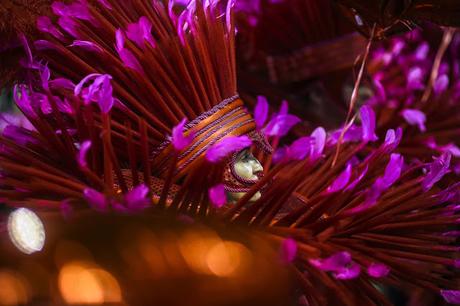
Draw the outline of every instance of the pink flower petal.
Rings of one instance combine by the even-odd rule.
[[[386,277],[390,272],[390,268],[387,266],[381,263],[372,263],[367,269],[367,271],[368,275],[374,278],[379,278]]]
[[[256,125],[257,129],[260,130],[262,129],[267,119],[269,110],[269,106],[266,98],[262,96],[258,96],[257,99],[257,103],[254,112],[254,118]]]
[[[208,194],[212,204],[214,207],[219,208],[223,207],[227,202],[227,198],[224,185],[223,184],[219,184],[209,189]]]
[[[184,118],[180,123],[173,128],[172,133],[172,143],[174,147],[177,151],[181,151],[191,144],[192,140],[193,142],[194,134],[192,133],[188,135],[190,136],[184,136],[184,127],[186,123],[186,119]]]
[[[375,114],[373,110],[370,106],[366,105],[362,107],[361,106],[360,112],[362,125],[363,133],[363,141],[368,142],[370,142],[374,141],[378,139],[376,135],[375,134],[376,118]]]
[[[345,170],[337,177],[327,189],[328,194],[329,193],[334,193],[340,191],[342,191],[348,183],[351,177],[352,168],[352,164],[348,163]]]
[[[440,290],[440,292],[445,301],[451,304],[456,304],[456,305],[460,304],[460,290]]]
[[[86,140],[80,145],[80,149],[77,155],[77,159],[79,166],[83,168],[87,168],[88,164],[87,163],[87,154],[92,144],[90,140]]]
[[[248,136],[245,135],[241,136],[228,136],[219,141],[208,149],[206,153],[206,159],[212,163],[216,163],[220,161],[232,153],[240,151],[252,145],[252,141]]]
[[[418,126],[418,127],[421,132],[425,132],[426,130],[425,124],[426,120],[426,116],[425,115],[422,111],[414,109],[405,109],[401,113],[406,122],[410,125],[414,125]]]
[[[291,238],[288,238],[283,240],[281,245],[280,252],[281,259],[283,263],[291,263],[295,260],[297,253],[298,249],[297,244],[295,240]]]

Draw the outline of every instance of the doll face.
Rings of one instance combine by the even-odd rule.
[[[250,188],[253,185],[259,180],[263,172],[263,167],[259,161],[255,158],[249,150],[243,150],[236,155],[232,160],[229,166],[229,171],[232,177],[231,182],[227,186],[227,193],[230,201],[235,202],[242,198]],[[258,200],[261,196],[260,190],[252,197],[250,201],[254,201]]]

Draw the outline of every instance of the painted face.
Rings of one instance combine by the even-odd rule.
[[[226,174],[226,188],[229,200],[235,202],[242,198],[251,187],[253,185],[259,180],[263,173],[263,168],[261,164],[252,154],[249,150],[243,150],[234,156],[230,164]],[[262,196],[259,190],[249,201],[256,201]]]

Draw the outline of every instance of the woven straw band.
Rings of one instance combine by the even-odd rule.
[[[255,129],[255,125],[254,121],[241,100],[237,95],[223,101],[185,126],[185,136],[193,132],[195,136],[191,144],[181,152],[178,157],[175,175],[176,179],[186,174],[188,169],[190,169],[198,158],[202,157],[209,148],[223,138],[230,135],[239,136],[252,133]],[[174,152],[174,147],[168,139],[156,149],[153,155],[153,171],[164,178],[171,164]]]
[[[365,50],[366,44],[366,39],[356,32],[333,40],[309,46],[287,55],[275,56],[271,56],[267,57],[267,64],[271,81],[274,83],[288,83],[306,80],[310,78],[353,66],[357,56]]]

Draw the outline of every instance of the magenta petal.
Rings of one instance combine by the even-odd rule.
[[[65,37],[63,35],[58,29],[55,25],[53,25],[49,17],[47,16],[41,16],[37,18],[37,28],[42,32],[51,34],[53,36],[59,40],[61,40]]]
[[[223,206],[227,203],[227,198],[224,185],[220,184],[210,188],[208,192],[209,197],[213,206],[217,208],[221,208]]]
[[[441,294],[445,301],[451,304],[460,304],[460,290],[440,290],[440,294]]]
[[[268,136],[275,136],[280,137],[284,136],[288,133],[290,129],[301,121],[297,116],[296,116],[288,114],[284,115],[277,115],[271,119],[267,125],[264,130],[264,133]]]
[[[70,35],[74,38],[78,39],[80,35],[79,36],[78,29],[78,24],[76,21],[69,17],[63,16],[64,17],[60,17],[58,21],[59,26],[64,30]]]
[[[99,76],[101,76],[101,74],[95,73],[91,74],[90,74],[85,77],[75,86],[74,91],[74,95],[77,96],[80,94],[84,85],[91,80],[96,78]]]
[[[103,81],[100,89],[98,103],[102,113],[107,114],[112,108],[114,104],[113,91],[113,89],[110,82],[112,76],[106,75],[103,76]]]
[[[345,170],[337,177],[327,189],[328,194],[329,193],[334,193],[340,191],[342,191],[348,183],[351,177],[352,167],[350,163],[348,163]]]
[[[47,40],[37,40],[33,42],[35,49],[39,51],[45,50],[49,50],[58,49],[57,45]]]
[[[118,51],[120,58],[125,66],[134,70],[138,72],[139,73],[144,73],[143,69],[139,62],[135,56],[132,52],[126,49],[121,49],[123,50]]]
[[[310,137],[306,136],[298,139],[295,141],[288,147],[283,151],[283,150],[278,151],[276,155],[275,154],[276,160],[280,160],[284,157],[287,161],[292,160],[302,160],[306,158],[311,151],[311,148],[313,144],[314,140]],[[284,155],[282,156],[278,155],[280,154]]]
[[[402,115],[405,120],[409,125],[413,125],[418,126],[418,127],[421,132],[425,132],[426,130],[425,124],[426,120],[426,116],[425,115],[422,111],[414,109],[406,109],[402,111]]]
[[[30,91],[26,86],[22,85],[15,85],[13,92],[13,94],[14,100],[19,109],[27,116],[34,117],[36,117],[36,114],[32,106],[32,100],[30,95]]]
[[[262,96],[258,96],[257,99],[257,103],[254,112],[254,118],[256,125],[257,129],[260,130],[262,129],[266,121],[268,116],[269,108],[268,102],[266,98]]]
[[[450,163],[451,159],[451,154],[447,152],[443,154],[429,165],[429,170],[422,183],[423,188],[427,191],[431,189],[435,183],[442,179],[443,176],[449,172]]]
[[[177,151],[180,151],[184,149],[188,146],[190,145],[193,140],[194,136],[193,133],[186,137],[184,135],[184,128],[186,121],[185,117],[181,122],[172,129],[172,143],[174,147]]]
[[[352,262],[348,265],[340,269],[336,272],[335,271],[334,276],[336,279],[343,280],[348,280],[357,278],[360,274],[361,273],[361,269],[359,265],[354,262]]]
[[[2,132],[2,136],[10,139],[21,145],[25,145],[29,143],[38,143],[37,139],[32,136],[28,130],[22,127],[14,125],[6,125],[3,130]]]
[[[107,212],[109,207],[108,202],[103,194],[95,190],[90,188],[86,188],[84,191],[84,196],[86,200],[87,200],[90,207],[95,210],[101,212]]]
[[[136,211],[142,210],[148,207],[149,205],[149,200],[147,196],[149,192],[149,188],[144,184],[142,184],[135,187],[125,195],[124,199],[126,204],[126,206],[131,212]]]
[[[374,278],[379,278],[386,277],[390,272],[390,268],[387,266],[381,263],[372,263],[367,269],[367,271],[368,275]]]
[[[360,173],[358,177],[354,180],[346,187],[345,191],[351,190],[356,187],[356,185],[360,183],[363,178],[364,178],[367,173],[368,169],[368,166],[366,165],[365,169]]]
[[[252,141],[248,136],[244,135],[242,136],[228,136],[219,141],[208,149],[206,153],[206,159],[213,163],[217,163],[230,154],[235,152],[240,151],[252,145]]]
[[[435,94],[435,95],[439,95],[443,93],[447,88],[449,84],[449,77],[446,75],[444,74],[439,77],[438,77],[433,86],[433,90]]]
[[[350,142],[356,142],[361,140],[363,136],[363,129],[354,125],[351,126],[351,127],[347,129],[342,139],[343,143]],[[341,135],[343,130],[341,128],[330,133],[329,138],[329,144],[334,145],[339,141]]]
[[[323,127],[318,127],[312,132],[311,137],[314,141],[312,145],[311,146],[311,150],[310,154],[312,159],[314,159],[318,158],[322,155],[325,145],[327,136],[326,132]]]
[[[298,250],[297,244],[295,240],[291,238],[288,238],[283,240],[281,245],[280,252],[280,256],[283,263],[291,263],[294,261],[297,254],[297,250]]]
[[[153,38],[151,34],[152,25],[148,18],[142,15],[137,23],[132,23],[128,25],[126,33],[127,37],[131,40],[140,48],[145,48],[145,41],[149,42],[149,43],[153,48],[155,45]]]
[[[49,84],[51,88],[56,89],[67,89],[73,91],[75,87],[75,84],[71,81],[69,79],[63,78],[57,78],[55,79],[50,81]]]
[[[386,134],[384,145],[391,151],[395,149],[399,144],[402,138],[402,130],[403,129],[399,128],[395,131],[393,129],[389,129]]]
[[[339,252],[330,256],[330,257],[323,259],[311,259],[309,260],[310,264],[323,271],[337,271],[343,268],[351,262],[351,256],[349,252],[343,251],[344,252]]]
[[[88,152],[91,147],[92,144],[90,140],[86,140],[80,145],[80,149],[77,156],[77,160],[80,167],[85,168],[88,166],[86,158]]]
[[[376,180],[375,185],[380,191],[384,191],[390,187],[399,179],[404,163],[404,158],[399,154],[394,153],[390,155],[390,160],[385,169],[384,175]]]
[[[360,112],[362,125],[363,133],[363,141],[367,142],[372,141],[374,141],[378,139],[376,135],[375,134],[376,118],[375,113],[371,107],[367,105],[361,107]]]
[[[79,47],[85,50],[92,52],[103,53],[103,49],[101,47],[94,43],[89,41],[79,40],[74,40],[70,47]]]

